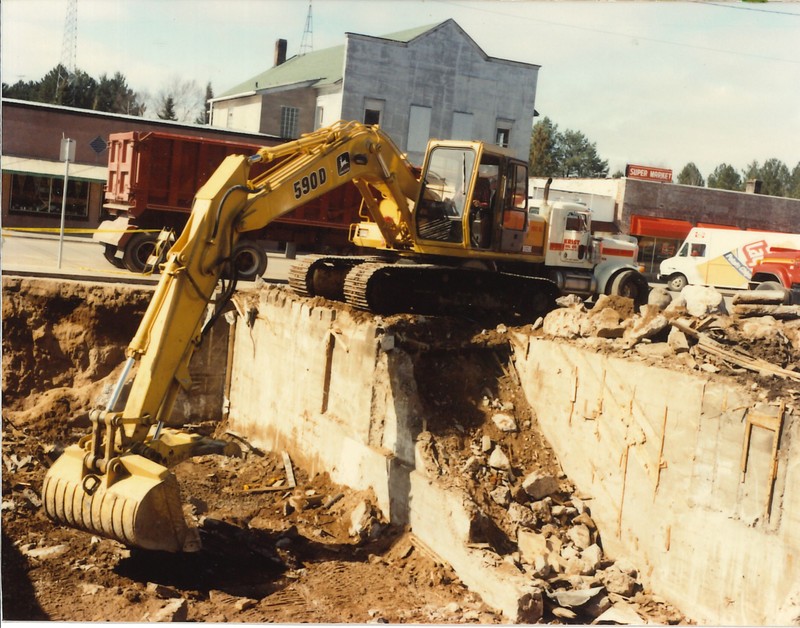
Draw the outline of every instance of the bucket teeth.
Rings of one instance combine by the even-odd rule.
[[[188,527],[184,519],[177,480],[165,467],[136,455],[123,456],[120,460],[125,469],[120,478],[109,486],[106,477],[101,476],[93,491],[87,492],[84,479],[83,459],[86,452],[78,446],[70,446],[46,474],[42,492],[45,513],[57,522],[117,541],[129,546],[168,552],[191,551],[199,549],[199,537],[196,529]]]

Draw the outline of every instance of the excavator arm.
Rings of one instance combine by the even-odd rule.
[[[203,338],[203,319],[221,278],[230,273],[232,253],[241,233],[262,228],[275,219],[334,188],[352,181],[364,196],[366,209],[389,248],[404,249],[411,246],[412,209],[421,188],[412,168],[391,140],[376,126],[340,122],[290,142],[261,150],[254,156],[229,156],[196,194],[188,223],[170,251],[153,297],[127,352],[127,363],[105,409],[92,411],[92,433],[67,449],[46,474],[43,490],[45,512],[56,521],[137,547],[168,551],[185,551],[200,548],[196,530],[189,529],[183,517],[177,481],[168,468],[194,454],[231,452],[230,445],[165,427],[180,389],[190,390],[189,361]],[[224,283],[207,329],[217,317],[236,286],[234,279]],[[122,411],[115,410],[134,367],[136,371]],[[250,165],[259,161],[266,162],[266,172],[250,180]]]

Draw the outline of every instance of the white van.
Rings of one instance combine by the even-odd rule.
[[[670,290],[679,291],[688,284],[694,284],[728,288],[738,288],[747,289],[754,265],[761,260],[770,247],[800,248],[800,235],[772,232],[752,231],[717,228],[695,227],[689,233],[677,255],[661,262],[658,277],[659,281],[665,281]]]

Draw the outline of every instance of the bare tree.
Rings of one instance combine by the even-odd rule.
[[[151,102],[152,106],[148,108],[153,111],[163,111],[167,101],[171,100],[176,120],[180,122],[192,122],[205,112],[205,89],[194,80],[184,80],[174,74],[158,92]]]

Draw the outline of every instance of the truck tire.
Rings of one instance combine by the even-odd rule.
[[[624,270],[617,275],[612,281],[610,294],[624,297],[631,298],[637,308],[647,303],[650,289],[649,285],[645,277],[639,273],[633,270]]]
[[[783,286],[780,282],[774,281],[766,281],[758,284],[755,290],[784,290]]]
[[[147,265],[148,258],[155,248],[157,237],[155,234],[145,233],[138,233],[131,238],[124,250],[122,262],[125,268],[131,272],[138,273],[143,273]]]
[[[688,284],[687,278],[683,275],[678,273],[669,277],[667,283],[667,287],[669,290],[679,292],[683,290]]]
[[[252,281],[263,275],[267,267],[267,256],[265,251],[254,242],[246,241],[237,243],[233,254],[234,266],[239,280]]]
[[[116,257],[117,247],[113,245],[108,244],[104,244],[104,256],[107,261],[117,268],[123,269],[124,267],[122,260]]]

